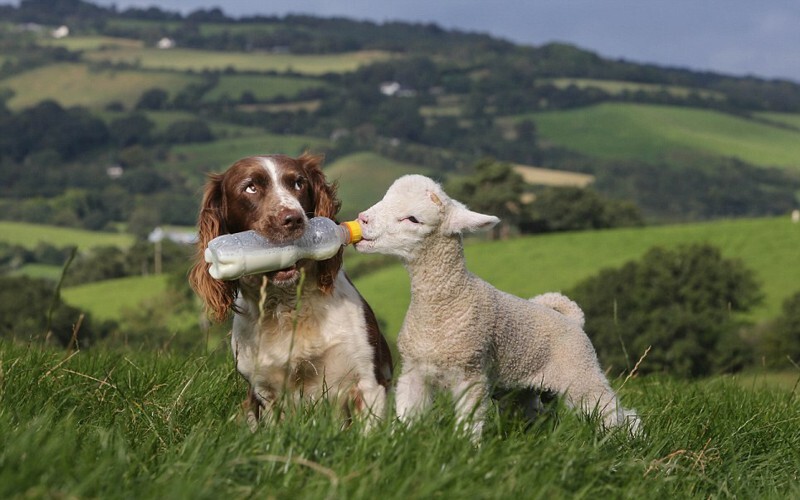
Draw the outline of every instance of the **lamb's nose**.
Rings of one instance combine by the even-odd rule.
[[[368,223],[368,216],[363,212],[358,215],[358,219],[357,220],[363,225],[367,225]]]

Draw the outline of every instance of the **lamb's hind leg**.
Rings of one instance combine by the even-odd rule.
[[[627,426],[633,435],[639,431],[639,418],[635,411],[623,408],[616,394],[611,388],[606,378],[597,366],[595,370],[579,373],[568,373],[561,369],[556,368],[550,372],[550,376],[546,375],[544,380],[539,380],[538,384],[556,392],[563,396],[567,405],[572,408],[579,409],[588,415],[598,412],[602,419],[603,427],[608,428]]]

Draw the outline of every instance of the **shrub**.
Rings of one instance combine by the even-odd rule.
[[[664,372],[683,377],[699,377],[713,373],[740,369],[749,361],[748,350],[739,335],[743,323],[736,313],[746,311],[761,299],[760,289],[752,272],[739,261],[723,258],[717,248],[706,244],[693,244],[670,249],[654,247],[638,261],[631,261],[616,269],[607,269],[577,285],[570,295],[583,307],[587,318],[586,329],[604,366],[616,371],[632,369],[632,362],[650,346],[651,350],[639,372]]]

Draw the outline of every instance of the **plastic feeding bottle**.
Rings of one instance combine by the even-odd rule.
[[[278,244],[272,242],[255,231],[247,231],[219,236],[210,241],[204,253],[205,261],[210,264],[209,272],[212,277],[219,280],[234,280],[246,275],[283,269],[291,266],[301,259],[323,260],[333,257],[343,245],[361,241],[361,229],[357,221],[350,221],[339,224],[325,217],[314,217],[309,220],[306,230],[301,237],[294,241]]]

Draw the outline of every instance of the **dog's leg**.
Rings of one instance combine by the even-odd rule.
[[[247,396],[241,405],[245,415],[246,422],[251,432],[255,432],[257,430],[259,421],[261,414],[261,404],[252,386],[249,386]]]
[[[431,404],[431,398],[430,389],[422,373],[415,369],[412,363],[407,363],[398,379],[396,390],[396,411],[398,418],[402,421],[407,423],[426,409]]]
[[[459,427],[470,432],[472,440],[477,443],[481,436],[486,413],[488,408],[489,394],[486,381],[483,377],[477,376],[473,377],[466,377],[456,382],[452,388],[452,393],[456,403],[456,411],[457,423]]]

